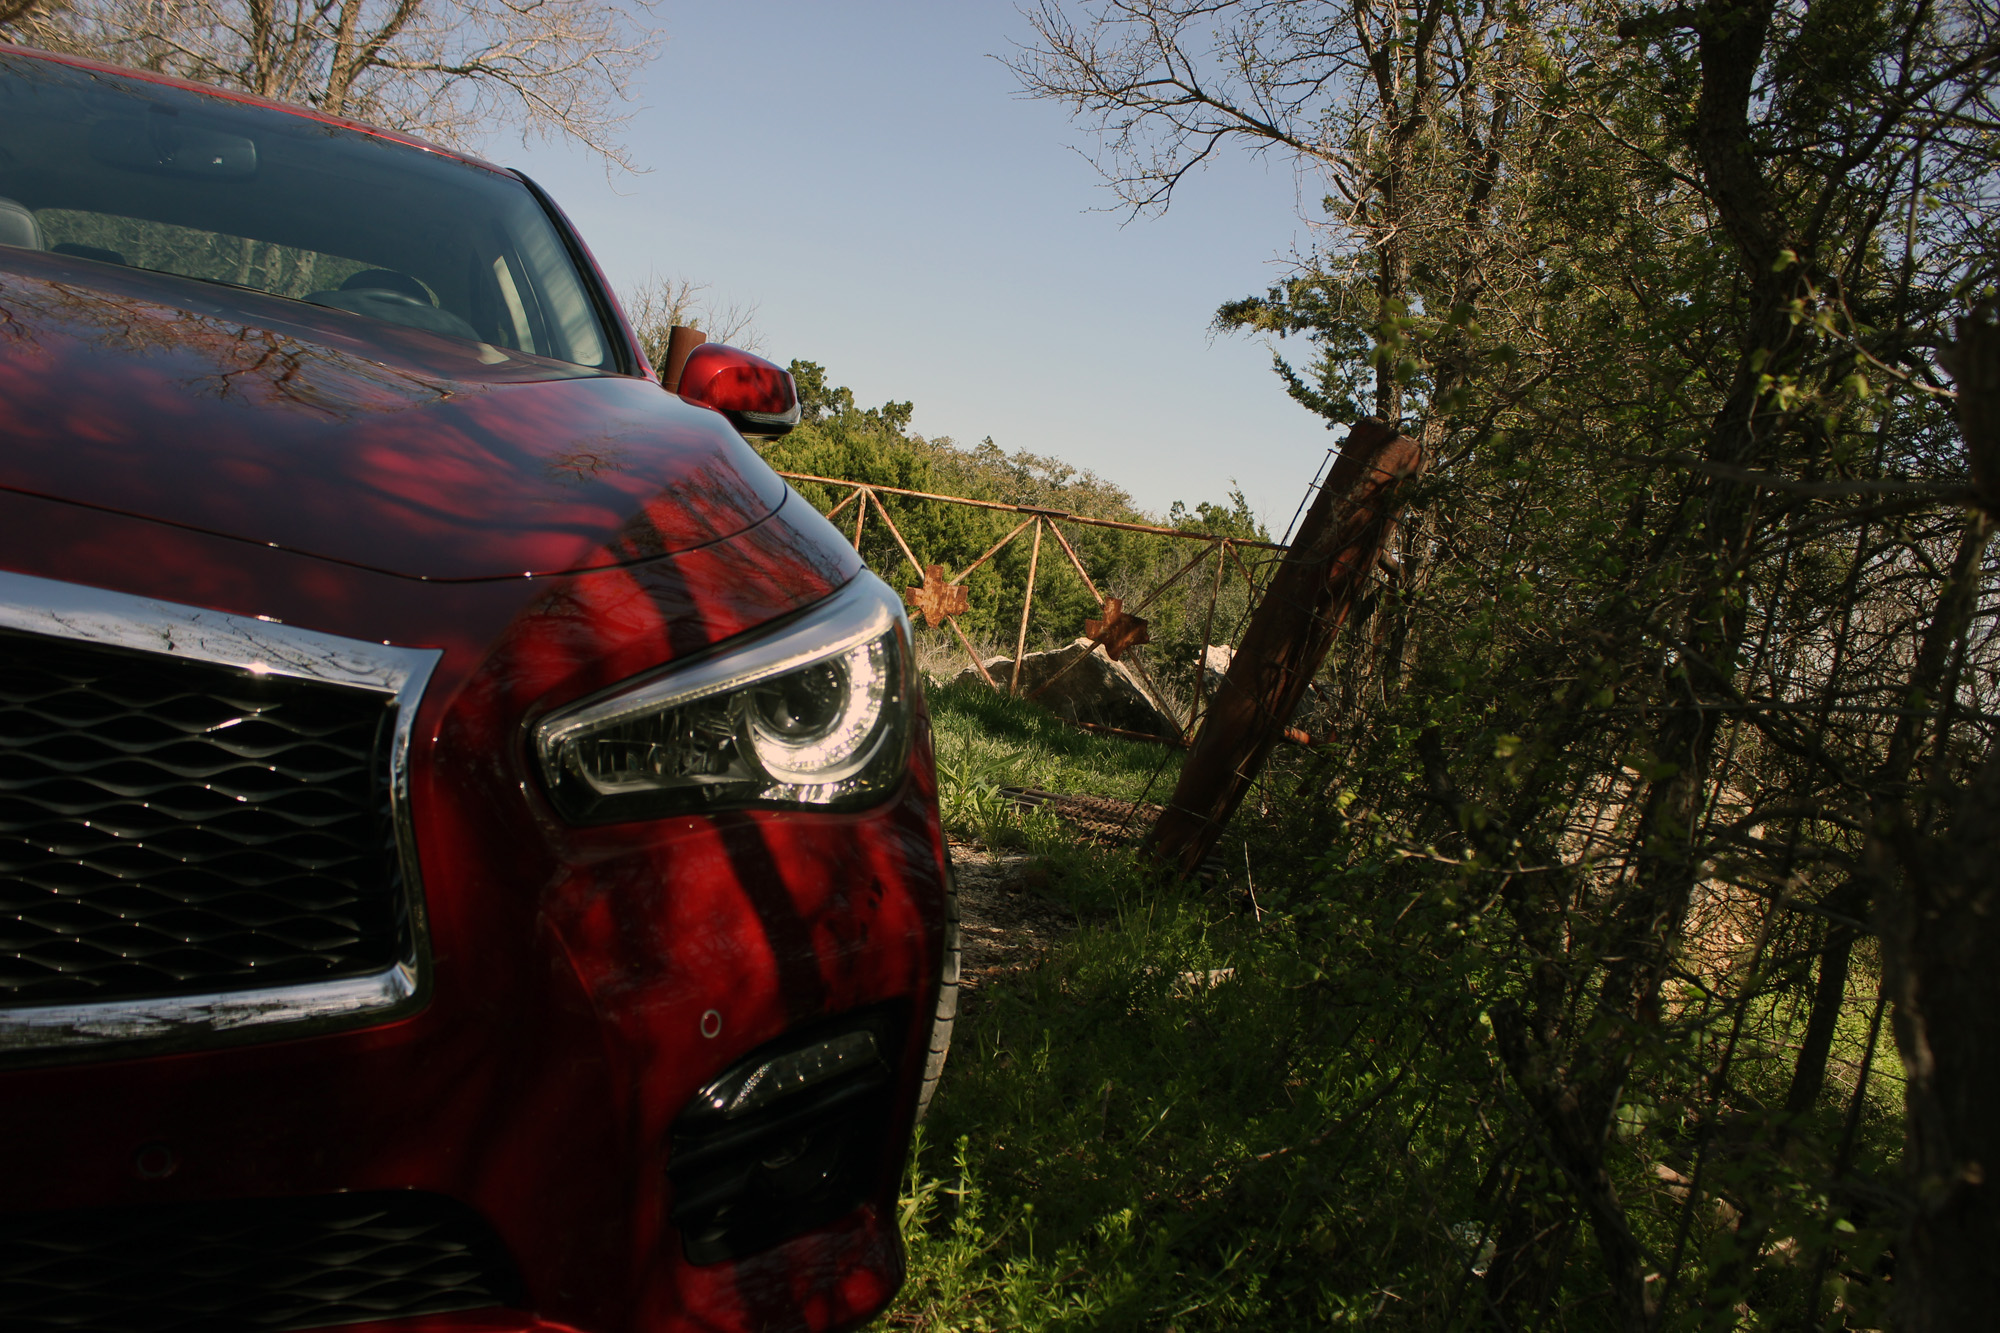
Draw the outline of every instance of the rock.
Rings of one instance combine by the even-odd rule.
[[[1000,656],[994,656],[983,659],[984,670],[1004,689],[1006,685],[1005,672],[1011,670],[1011,659]],[[965,667],[952,680],[953,685],[985,684],[978,671],[970,667]]]
[[[1235,650],[1229,645],[1206,645],[1203,654],[1201,672],[1203,695],[1212,700],[1215,691],[1219,689],[1233,662]]]
[[[1053,682],[1034,700],[1072,721],[1088,722],[1165,739],[1179,739],[1182,732],[1166,708],[1150,693],[1127,664],[1112,661],[1101,646],[1082,656],[1091,641],[1080,637],[1067,647],[1023,656],[1020,689],[1022,696],[1031,695],[1045,683]],[[1012,673],[1012,660],[995,656],[984,663],[989,674],[1005,690]],[[954,683],[980,683],[979,673],[968,666]]]

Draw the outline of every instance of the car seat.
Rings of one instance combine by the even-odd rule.
[[[427,289],[413,277],[392,270],[374,269],[355,273],[341,284],[341,291],[377,290],[394,292],[428,306],[434,304],[433,298]]]
[[[41,231],[34,213],[23,205],[11,199],[0,198],[0,244],[32,249],[45,249]]]

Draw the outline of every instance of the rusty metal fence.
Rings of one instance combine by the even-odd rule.
[[[1084,621],[1081,635],[1115,661],[1128,663],[1156,698],[1157,690],[1135,650],[1151,641],[1145,613],[1163,595],[1210,561],[1214,562],[1201,642],[1205,647],[1213,640],[1217,602],[1231,568],[1242,577],[1254,602],[1264,579],[1264,564],[1289,549],[1283,544],[1077,514],[1048,508],[927,492],[810,474],[785,472],[785,479],[845,490],[845,495],[826,509],[826,516],[846,528],[851,518],[851,540],[858,551],[872,511],[893,538],[918,583],[905,590],[914,617],[921,617],[927,627],[949,626],[978,674],[991,688],[1011,696],[1020,695],[1021,673],[1045,536],[1051,539],[1098,605],[1098,615]],[[1030,555],[1011,671],[1005,684],[995,680],[957,619],[971,608],[965,580],[1025,534],[1029,535]],[[1094,581],[1062,525],[1119,530],[1203,547],[1127,607],[1121,597],[1107,596]],[[920,559],[880,497],[884,496],[1021,515],[1021,520],[974,560],[952,574],[940,563]],[[1197,688],[1188,720],[1173,719],[1185,740],[1196,729],[1203,709],[1203,691]],[[1081,650],[1056,673],[1029,692],[1030,699],[1047,690],[1087,654]],[[1271,553],[1261,561],[1244,559],[1245,551]]]

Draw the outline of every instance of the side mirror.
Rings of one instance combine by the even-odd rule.
[[[727,345],[703,343],[689,352],[678,378],[677,392],[685,401],[722,412],[747,439],[774,439],[791,431],[801,420],[800,402],[795,384],[789,372],[762,358]]]

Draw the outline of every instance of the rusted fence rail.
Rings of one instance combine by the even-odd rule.
[[[1157,599],[1212,559],[1214,570],[1202,642],[1205,647],[1213,638],[1216,604],[1229,569],[1236,569],[1255,598],[1261,573],[1242,557],[1245,549],[1282,555],[1288,548],[1282,544],[1083,515],[1045,507],[975,499],[803,473],[781,473],[788,481],[813,483],[849,492],[826,510],[827,518],[841,522],[852,507],[852,543],[860,549],[871,509],[888,530],[919,583],[905,590],[913,612],[928,626],[949,625],[978,675],[997,691],[1017,695],[1045,535],[1052,539],[1099,606],[1099,616],[1085,620],[1081,634],[1115,661],[1123,661],[1150,638],[1144,613]],[[1004,686],[989,673],[979,653],[956,619],[971,608],[965,580],[1024,534],[1029,534],[1030,558],[1010,677]],[[1127,608],[1122,598],[1107,596],[1093,580],[1062,525],[1108,529],[1202,544],[1203,548]],[[950,575],[941,564],[920,560],[881,498],[885,496],[1021,515],[1021,520],[974,561]],[[1197,689],[1191,717],[1181,725],[1184,734],[1191,734],[1202,712],[1202,691]],[[1044,691],[1086,655],[1080,651],[1063,669],[1031,691],[1030,698]],[[1130,663],[1151,690],[1141,658],[1131,657]]]

